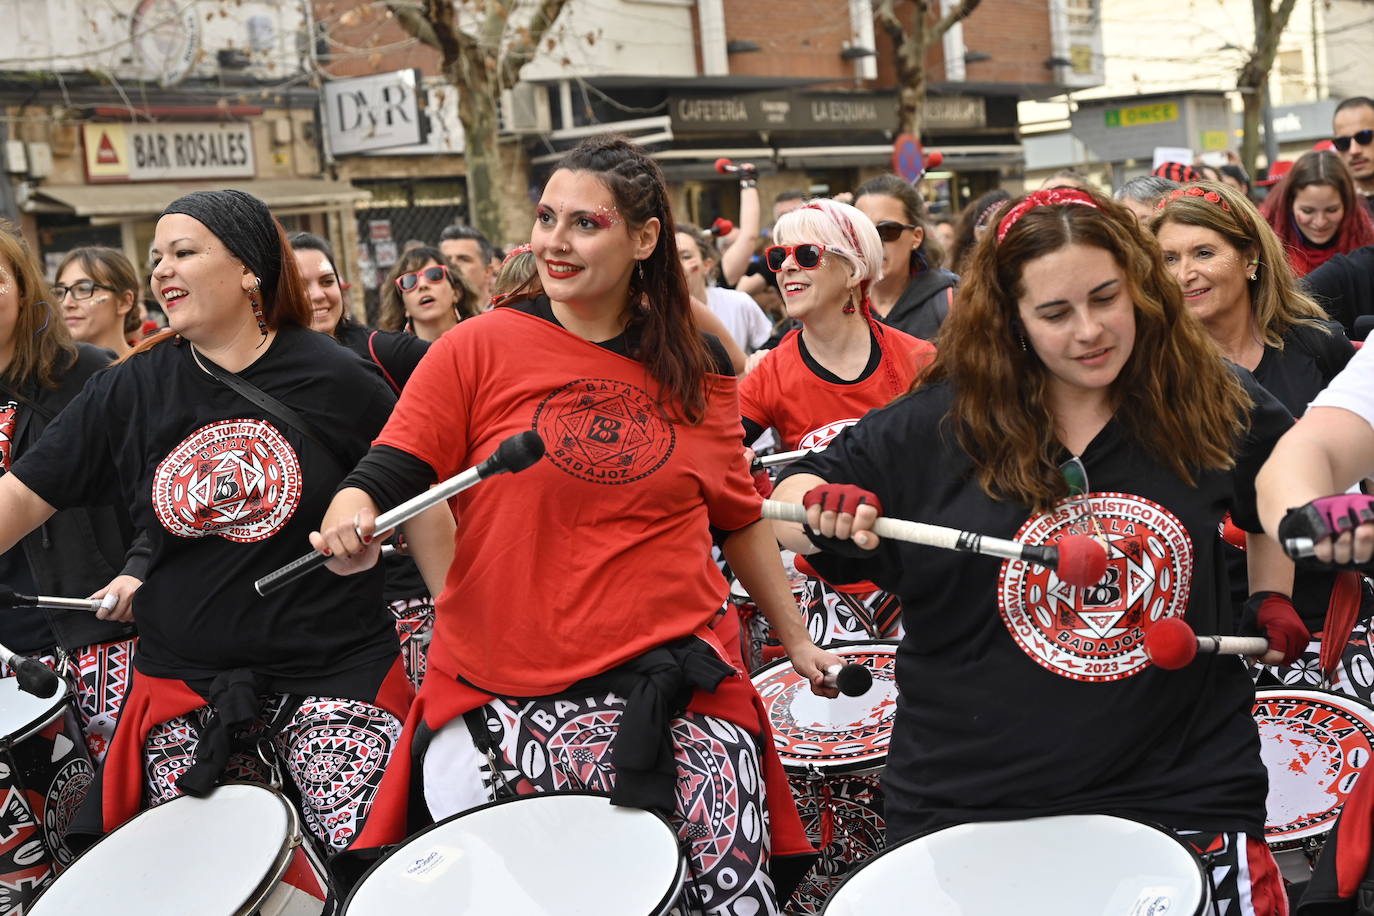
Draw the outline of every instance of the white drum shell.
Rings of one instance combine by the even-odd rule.
[[[681,895],[685,873],[676,833],[664,819],[647,811],[612,806],[605,794],[561,792],[526,796],[492,803],[441,821],[396,849],[365,874],[342,910],[346,916],[491,916],[654,916],[667,912]]]
[[[182,797],[140,813],[79,856],[37,901],[29,916],[69,916],[76,913],[98,913],[105,916],[241,916],[264,905],[289,864],[300,837],[297,815],[283,796],[267,788],[244,784],[225,784],[207,798]],[[305,913],[297,907],[286,909],[267,907],[262,912]]]
[[[940,830],[895,845],[857,870],[839,887],[822,912],[828,916],[872,916],[889,912],[926,916],[1075,916],[1093,914],[1196,916],[1207,907],[1209,894],[1201,864],[1174,836],[1135,821],[1100,815],[1074,815],[1017,821],[965,824]]]
[[[64,705],[68,702],[70,690],[66,682],[59,677],[57,692],[51,697],[41,698],[20,690],[17,677],[0,678],[0,735],[7,744],[17,744],[49,724],[62,713]]]

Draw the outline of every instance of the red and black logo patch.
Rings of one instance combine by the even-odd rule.
[[[547,458],[559,469],[577,478],[600,484],[626,484],[647,477],[665,464],[674,450],[676,435],[673,426],[663,417],[651,396],[638,387],[614,379],[580,379],[554,390],[540,404],[534,413],[533,426],[547,445]]]

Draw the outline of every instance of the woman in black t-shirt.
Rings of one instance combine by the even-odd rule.
[[[22,594],[103,598],[107,606],[98,611],[13,608],[0,609],[0,642],[13,651],[39,655],[68,679],[93,758],[99,762],[111,735],[123,695],[133,643],[131,599],[147,572],[147,546],[136,545],[128,518],[113,490],[98,495],[89,506],[60,512],[9,549],[0,549],[0,583]],[[0,221],[0,478],[35,446],[44,430],[92,377],[114,357],[108,350],[73,341],[55,306],[48,301],[48,287],[36,259],[11,224]]]
[[[884,781],[890,841],[956,823],[1076,813],[1118,814],[1166,826],[1205,851],[1223,899],[1248,894],[1259,916],[1286,912],[1281,881],[1263,838],[1266,785],[1245,665],[1235,657],[1207,656],[1179,672],[1154,668],[1143,652],[1143,634],[1158,619],[1183,616],[1198,633],[1226,632],[1231,618],[1215,529],[1228,508],[1240,526],[1258,532],[1252,480],[1275,440],[1292,423],[1285,410],[1244,372],[1223,364],[1201,326],[1191,318],[1153,243],[1129,211],[1091,192],[1053,188],[1011,203],[976,250],[931,370],[913,392],[841,433],[826,450],[788,468],[775,496],[807,504],[812,538],[795,525],[774,526],[787,545],[804,552],[827,578],[867,578],[902,597],[906,631],[897,659],[898,707]],[[869,529],[879,513],[1043,544],[1069,533],[1094,535],[1108,546],[1108,571],[1094,588],[1075,589],[1041,566],[879,540]],[[1296,654],[1307,637],[1290,605],[1261,602],[1256,617],[1274,645]],[[1073,497],[1064,473],[1080,463],[1092,485]],[[1255,535],[1251,551],[1278,553],[1273,541]],[[1256,580],[1256,588],[1282,591],[1285,582]]]
[[[1338,324],[1326,319],[1325,313],[1298,285],[1281,242],[1252,204],[1240,192],[1221,184],[1194,184],[1166,194],[1150,224],[1169,268],[1182,289],[1185,302],[1200,320],[1225,357],[1246,369],[1296,417],[1305,413],[1308,403],[1342,370],[1355,351]],[[1331,670],[1331,686],[1366,700],[1374,699],[1374,687],[1364,685],[1349,671],[1373,660],[1368,643],[1374,597],[1366,580],[1356,572],[1304,571],[1296,576],[1292,597],[1305,624],[1312,633],[1337,631],[1345,647],[1339,668]],[[1244,536],[1231,525],[1225,530],[1233,603],[1238,613],[1249,594]],[[1274,672],[1283,682],[1311,686],[1322,685],[1321,640],[1316,640],[1291,666]]]
[[[395,401],[383,381],[357,357],[310,330],[302,281],[281,229],[262,202],[240,191],[192,192],[172,203],[159,218],[153,246],[152,292],[169,317],[170,330],[142,343],[128,359],[92,380],[0,484],[0,549],[5,549],[60,508],[90,503],[96,496],[116,491],[152,544],[151,566],[133,605],[141,636],[130,692],[90,810],[108,830],[132,815],[145,797],[155,803],[182,794],[203,795],[225,776],[261,778],[257,745],[270,743],[295,785],[308,827],[327,849],[345,849],[363,825],[412,694],[399,659],[395,630],[383,607],[380,571],[349,580],[318,574],[260,599],[250,583],[308,549],[308,532],[347,470],[365,453]],[[446,555],[432,568],[422,556],[421,567],[438,582],[447,566]],[[453,524],[445,509],[436,520]]]
[[[398,396],[430,344],[413,334],[373,329],[351,321],[344,308],[343,292],[347,289],[338,272],[332,248],[323,238],[299,231],[288,237],[311,305],[311,329],[324,333],[378,367],[389,384]],[[394,617],[407,672],[417,689],[424,673],[427,647],[432,634],[434,615],[433,599],[415,564],[408,556],[398,553],[383,559],[386,575],[385,598],[389,611]]]

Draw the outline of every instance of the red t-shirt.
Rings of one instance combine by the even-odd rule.
[[[934,345],[891,327],[877,326],[875,333],[881,335],[882,359],[877,367],[867,378],[849,384],[822,379],[805,363],[800,348],[800,332],[791,332],[741,381],[739,394],[742,416],[762,427],[777,429],[783,450],[823,447],[845,426],[853,424],[869,410],[883,406],[907,391],[916,374],[933,360],[936,352]]]
[[[727,584],[712,561],[710,525],[734,531],[761,518],[761,506],[740,447],[739,412],[735,380],[712,375],[706,419],[696,426],[664,420],[654,398],[659,388],[643,364],[594,344],[537,315],[500,307],[457,326],[433,344],[416,370],[376,444],[392,446],[428,463],[442,480],[487,458],[505,438],[533,428],[546,442],[546,456],[526,471],[491,478],[459,495],[455,554],[438,608],[428,664],[500,696],[540,696],[561,690],[578,680],[603,672],[670,640],[702,633],[727,595]]]

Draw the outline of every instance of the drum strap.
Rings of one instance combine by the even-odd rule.
[[[463,713],[463,719],[476,749],[486,757],[491,775],[493,801],[514,797],[518,794],[505,777],[505,769],[501,754],[486,723],[485,706],[480,706]]]
[[[1325,685],[1331,683],[1339,665],[1362,605],[1363,580],[1361,574],[1353,571],[1337,572],[1332,588],[1323,630],[1320,654],[1320,664]]]

